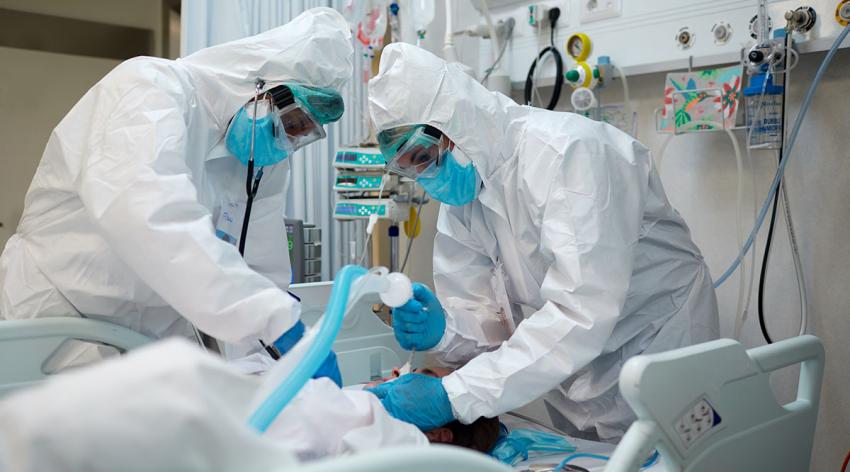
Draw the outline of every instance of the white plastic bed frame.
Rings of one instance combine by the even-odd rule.
[[[122,353],[152,342],[150,338],[124,327],[103,321],[68,316],[70,317],[58,317],[0,321],[0,397],[14,390],[39,382],[49,375],[45,368],[49,360],[67,341],[76,340],[113,347]]]
[[[747,350],[735,340],[723,339],[657,354],[637,356],[627,361],[620,375],[621,392],[638,417],[615,450],[605,472],[630,472],[639,470],[639,465],[656,447],[665,459],[666,467],[660,470],[693,472],[746,471],[797,472],[809,470],[824,367],[824,349],[818,337],[806,335]],[[771,372],[799,364],[800,370],[796,400],[783,405],[777,401],[769,382]]]
[[[153,341],[152,339],[124,327],[103,321],[72,316],[0,321],[0,397],[12,391],[40,381],[49,375],[45,367],[49,359],[70,339],[111,346],[123,353]],[[366,383],[377,378],[389,376],[392,369],[406,362],[408,353],[399,346],[391,329],[373,314],[371,306],[380,302],[377,296],[367,296],[352,307],[333,346],[337,354],[342,375],[346,385]],[[313,325],[323,315],[332,287],[332,281],[294,285],[289,289],[303,300],[301,317],[308,326]]]

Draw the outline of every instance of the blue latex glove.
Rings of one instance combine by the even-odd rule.
[[[455,419],[448,396],[439,378],[414,373],[402,376],[396,380],[378,385],[367,390],[377,396],[390,415],[402,421],[413,424],[423,431],[427,431],[443,426]]]
[[[277,339],[274,343],[274,345],[282,355],[290,351],[299,340],[303,337],[305,330],[303,322],[299,320],[296,324]],[[339,386],[342,387],[341,373],[340,373],[335,353],[331,351],[325,360],[317,370],[312,378],[317,379],[322,377],[326,377],[330,379]]]
[[[419,283],[413,283],[413,296],[406,304],[392,310],[393,320],[393,326],[396,338],[403,349],[408,350],[415,349],[421,351],[430,349],[437,345],[443,337],[446,325],[445,314],[439,301],[426,285]]]
[[[305,331],[305,326],[302,321],[299,320],[294,326],[280,336],[274,343],[274,345],[280,353],[282,355],[290,351],[303,336]]]

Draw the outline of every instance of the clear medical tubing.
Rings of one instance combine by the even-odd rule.
[[[339,270],[333,285],[327,309],[318,334],[315,340],[309,347],[302,361],[296,365],[291,373],[259,406],[250,417],[248,421],[250,426],[261,432],[265,432],[273,421],[313,375],[328,355],[341,327],[349,296],[352,283],[358,278],[366,274],[367,270],[361,266],[353,265],[348,265]]]
[[[850,32],[850,25],[847,25],[840,33],[832,45],[818,69],[814,78],[805,96],[799,112],[796,118],[786,147],[783,151],[781,163],[777,171],[766,199],[759,213],[759,217],[748,238],[745,245],[731,265],[716,281],[714,285],[716,289],[721,286],[735,271],[752,245],[759,230],[764,221],[787,165],[800,128],[810,105],[814,94],[826,70],[841,44]]]

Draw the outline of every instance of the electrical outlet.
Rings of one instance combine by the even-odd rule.
[[[698,440],[707,435],[715,429],[720,427],[721,422],[721,418],[716,411],[704,397],[698,401],[684,412],[674,426],[674,429],[685,447],[689,447]]]
[[[580,0],[580,19],[581,23],[588,23],[622,16],[622,0]]]

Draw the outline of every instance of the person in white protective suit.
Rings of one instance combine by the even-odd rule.
[[[277,340],[299,320],[299,304],[286,290],[291,279],[283,213],[289,174],[289,155],[300,146],[325,135],[321,125],[338,120],[343,106],[339,90],[352,75],[352,39],[345,18],[331,9],[319,8],[307,11],[285,25],[258,35],[205,49],[175,61],[145,57],[131,59],[119,65],[86,93],[53,131],[26,197],[25,209],[16,233],[8,242],[0,260],[0,318],[13,319],[56,316],[84,316],[123,325],[151,337],[193,336],[192,326],[226,343],[227,357],[237,357]],[[247,238],[240,237],[247,204],[246,179],[256,182],[262,179],[254,195]],[[322,109],[322,99],[330,99],[333,106]],[[236,246],[244,247],[244,260]]]
[[[575,436],[612,441],[622,436],[635,417],[618,392],[618,375],[625,361],[636,354],[657,352],[710,340],[718,336],[718,317],[715,294],[708,269],[681,216],[670,206],[647,149],[633,138],[608,125],[573,114],[520,106],[502,94],[489,91],[458,67],[414,46],[393,43],[383,51],[378,75],[369,82],[370,111],[391,170],[418,180],[430,195],[441,202],[433,253],[435,296],[423,285],[415,286],[412,300],[392,313],[396,337],[405,348],[430,349],[443,364],[462,367],[440,380],[412,374],[375,389],[390,413],[425,429],[454,417],[466,424],[482,416],[493,417],[543,397],[554,425]]]
[[[234,367],[181,339],[172,339],[145,347],[125,356],[51,378],[41,384],[0,399],[0,471],[40,471],[63,470],[96,471],[172,470],[225,471],[295,470],[298,463],[337,455],[396,446],[426,446],[429,440],[416,427],[390,417],[375,396],[363,391],[343,391],[326,378],[309,381],[262,435],[249,427],[247,419],[263,395],[263,378],[241,374]]]

